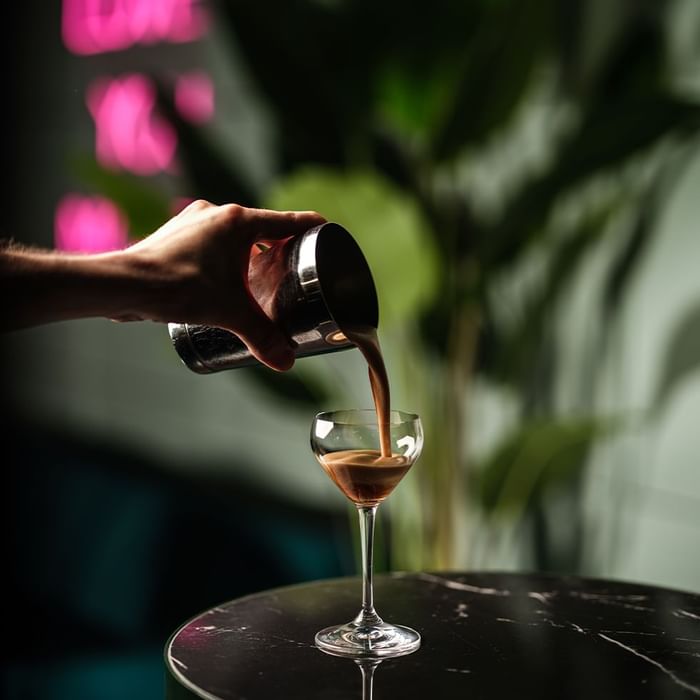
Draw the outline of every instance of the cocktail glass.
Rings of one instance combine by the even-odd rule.
[[[362,553],[362,607],[355,619],[342,625],[325,628],[316,634],[315,643],[321,650],[334,655],[361,658],[377,658],[399,656],[413,652],[420,647],[420,634],[407,626],[385,623],[375,611],[373,596],[373,540],[375,516],[380,503],[387,498],[420,455],[423,443],[423,429],[418,415],[392,410],[389,425],[383,427],[390,432],[391,456],[381,457],[379,430],[375,410],[345,410],[317,414],[313,421],[311,432],[311,445],[316,458],[331,479],[358,509],[360,526]]]

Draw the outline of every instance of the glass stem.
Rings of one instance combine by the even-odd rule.
[[[375,669],[381,662],[378,660],[372,660],[370,661],[364,660],[360,662],[356,662],[360,667],[362,678],[362,700],[373,700],[373,680]]]
[[[377,505],[367,507],[363,506],[358,507],[360,527],[362,554],[362,574],[363,584],[362,607],[361,611],[355,620],[356,625],[367,626],[379,624],[383,622],[374,609],[373,596],[373,546],[375,517]]]

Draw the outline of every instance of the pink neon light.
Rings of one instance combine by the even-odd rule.
[[[214,116],[214,86],[209,76],[202,72],[193,72],[180,76],[177,80],[175,86],[175,105],[181,115],[192,123],[199,124],[207,122]]]
[[[152,81],[142,74],[133,74],[114,79],[98,79],[87,90],[87,105],[96,125],[96,150],[98,162],[109,168],[129,170],[140,175],[150,175],[169,169],[172,164],[177,144],[177,136],[172,126],[155,112],[156,91]]]
[[[128,229],[126,217],[111,200],[101,197],[92,197],[75,194],[67,194],[59,203],[55,212],[54,227],[55,247],[60,250],[70,252],[95,253],[124,248],[128,243]]]
[[[193,41],[203,36],[208,26],[208,15],[199,0],[63,0],[62,23],[62,34],[64,43],[71,52],[81,55],[88,55],[126,49],[136,44],[153,44],[161,41],[175,43]]]

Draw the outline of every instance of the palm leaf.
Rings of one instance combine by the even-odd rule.
[[[576,227],[563,236],[550,255],[542,282],[524,305],[519,315],[519,321],[511,328],[502,331],[492,320],[492,316],[486,316],[489,320],[490,338],[489,352],[480,354],[480,368],[493,379],[509,382],[517,387],[523,386],[531,372],[531,368],[537,365],[548,320],[553,316],[563,295],[574,281],[577,271],[589,253],[603,237],[610,234],[614,229],[608,225],[618,208],[619,202],[615,199],[581,219]]]
[[[663,410],[674,392],[690,375],[700,369],[700,304],[696,304],[687,310],[676,325],[669,341],[667,349],[664,355],[663,365],[654,395],[652,406],[655,412]]]
[[[477,469],[477,487],[475,491],[481,507],[486,514],[492,517],[509,517],[518,519],[543,498],[551,487],[567,480],[580,473],[584,468],[591,448],[595,441],[611,430],[612,422],[594,418],[573,419],[543,419],[523,424],[508,435],[484,462]]]
[[[610,324],[621,307],[625,294],[634,277],[636,271],[651,243],[656,227],[659,213],[667,195],[682,176],[686,168],[695,156],[697,149],[684,149],[678,156],[670,159],[644,190],[635,205],[636,217],[623,246],[619,249],[610,266],[602,297],[604,320],[606,324]]]
[[[535,3],[494,3],[487,7],[468,51],[463,54],[460,74],[451,104],[436,133],[431,152],[437,160],[452,159],[468,144],[478,142],[505,122],[520,103],[525,92],[530,85],[533,73],[547,49],[547,39],[553,18],[553,3],[547,0]]]
[[[643,95],[613,105],[600,107],[586,117],[560,150],[554,167],[534,181],[512,202],[501,221],[487,236],[485,243],[485,255],[488,267],[501,267],[511,263],[535,240],[546,230],[545,223],[553,205],[563,194],[589,177],[616,168],[633,156],[672,133],[682,135],[697,130],[700,125],[700,105],[666,93]]]

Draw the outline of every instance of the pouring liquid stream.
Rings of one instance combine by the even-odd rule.
[[[377,417],[377,424],[380,441],[380,450],[346,450],[329,453],[323,456],[322,463],[329,476],[346,496],[357,505],[369,506],[378,504],[387,497],[410,468],[411,464],[402,454],[392,454],[390,424],[390,390],[386,368],[382,355],[376,327],[355,325],[343,327],[343,331],[348,339],[358,347],[368,364],[370,384]]]
[[[381,455],[384,459],[392,456],[390,436],[390,391],[388,377],[378,338],[377,329],[370,326],[357,326],[348,326],[343,329],[347,338],[358,347],[367,362],[371,389],[376,411],[380,441]]]

